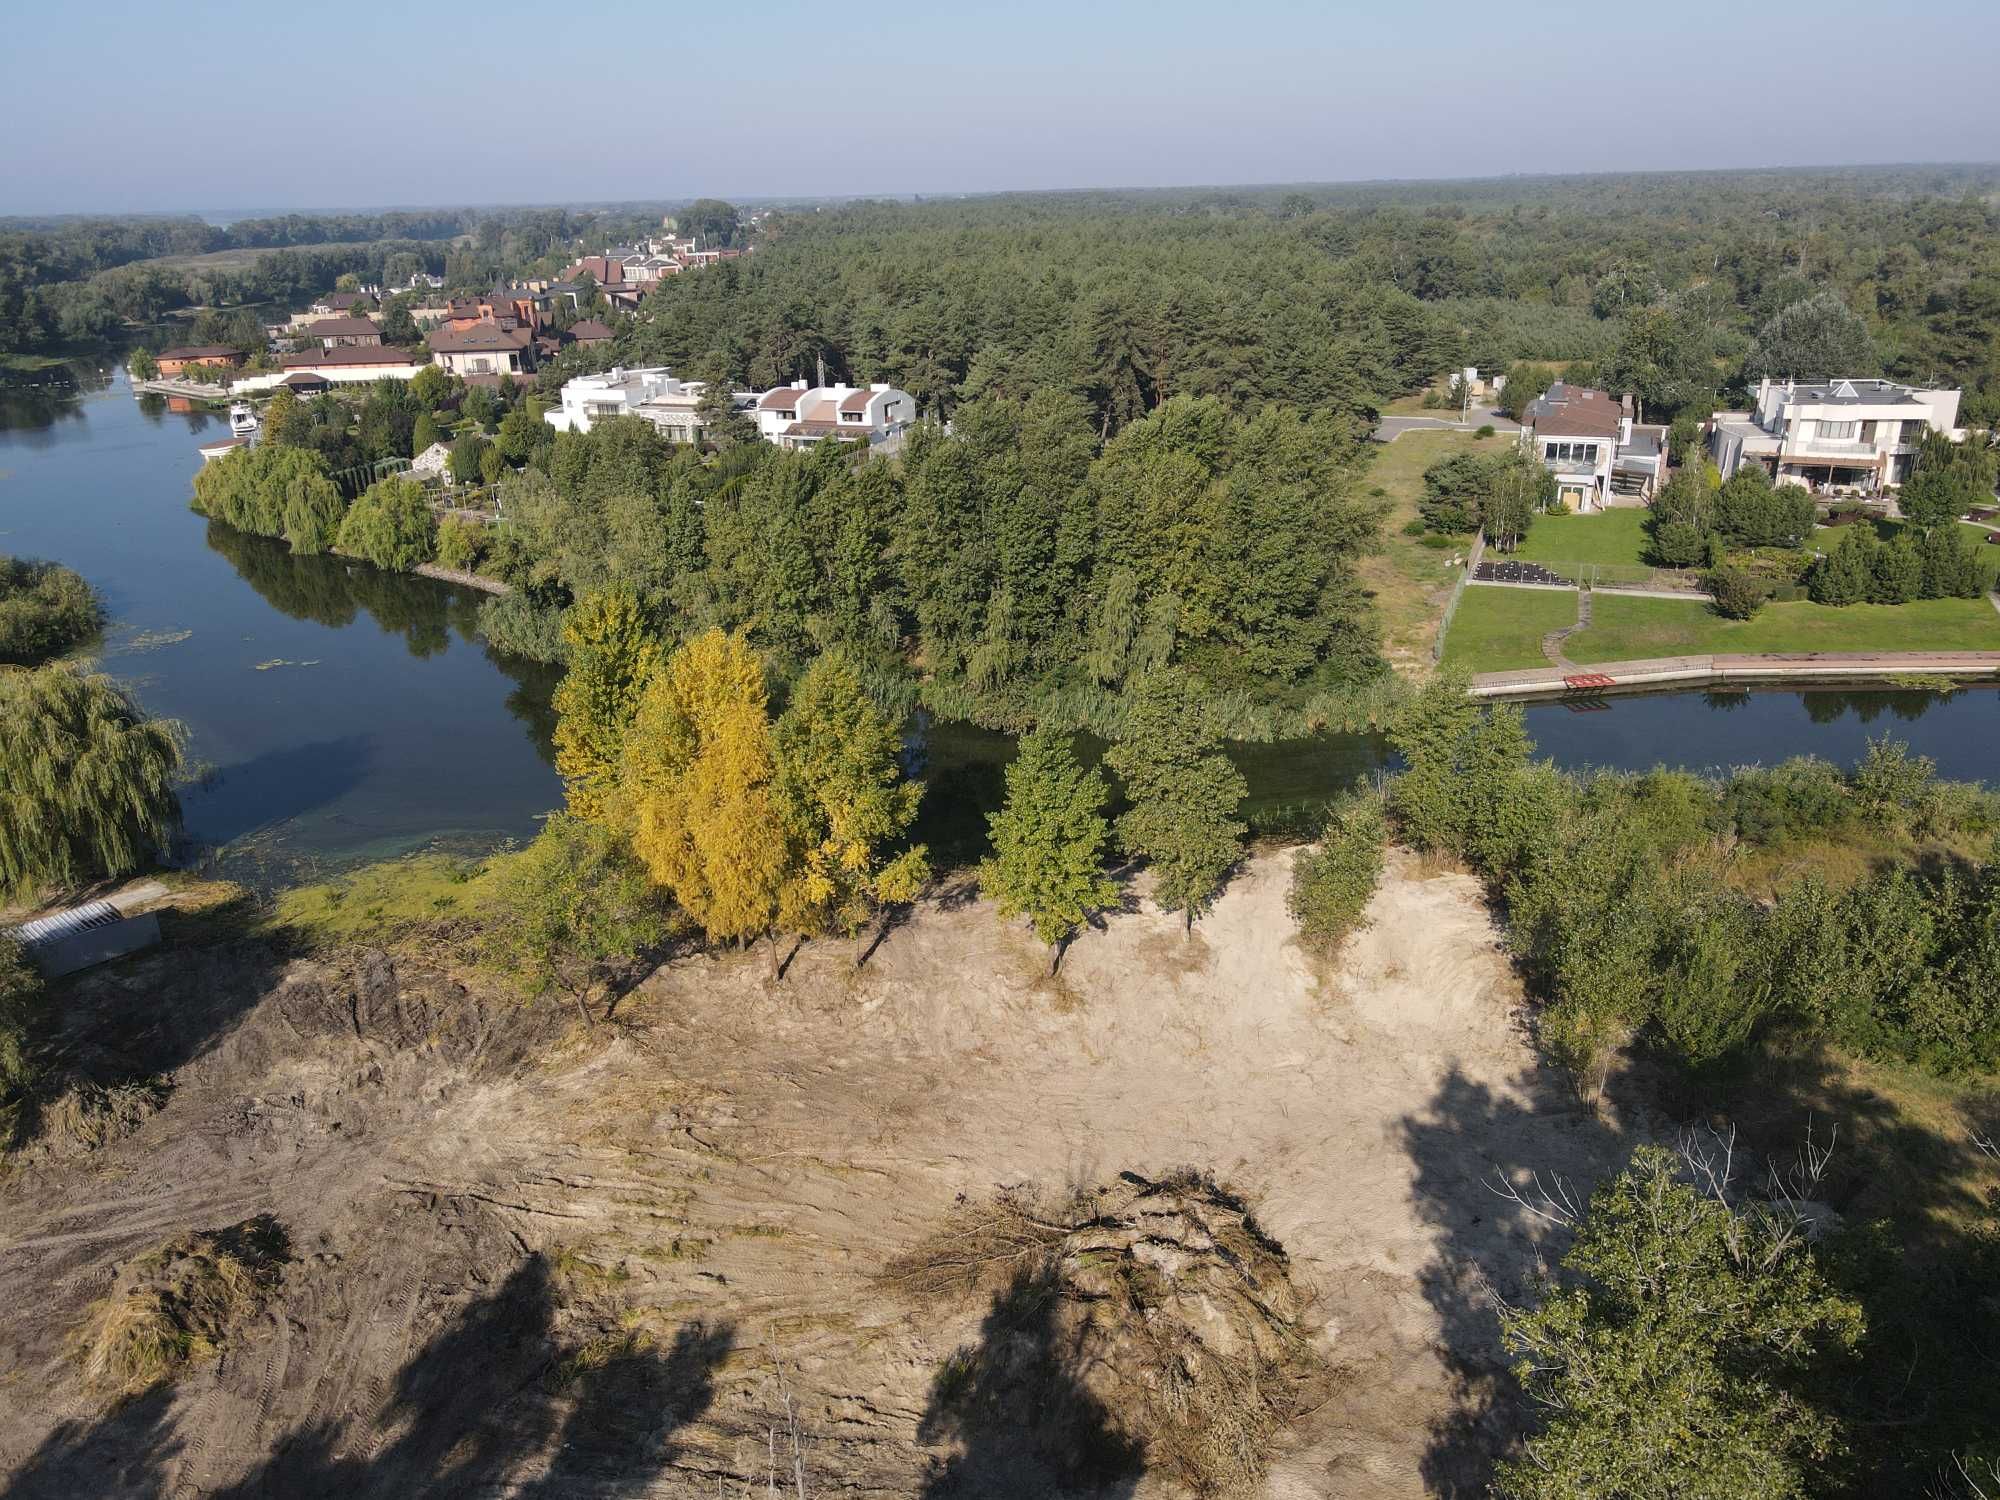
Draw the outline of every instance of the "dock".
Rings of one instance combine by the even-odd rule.
[[[1667,687],[1741,686],[1780,683],[1858,683],[1929,677],[1944,681],[2000,677],[2000,651],[1941,652],[1740,654],[1695,655],[1617,662],[1546,666],[1474,675],[1469,694],[1478,699],[1555,698]]]

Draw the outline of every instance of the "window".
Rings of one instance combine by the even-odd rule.
[[[1856,423],[1852,421],[1839,422],[1822,420],[1817,423],[1817,437],[1823,441],[1853,441],[1856,434]]]
[[[1925,434],[1927,423],[1922,419],[1903,421],[1901,440],[1903,444],[1915,444],[1921,442]]]

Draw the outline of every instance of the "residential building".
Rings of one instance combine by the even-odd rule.
[[[1559,500],[1580,513],[1597,513],[1614,506],[1645,504],[1664,480],[1668,459],[1667,427],[1635,424],[1631,397],[1616,401],[1605,391],[1556,383],[1524,408],[1520,440],[1556,478]]]
[[[1928,432],[1939,431],[1961,442],[1965,433],[1955,425],[1961,393],[1955,389],[1921,389],[1879,379],[1843,379],[1814,383],[1764,381],[1759,383],[1755,408],[1748,412],[1716,412],[1711,419],[1710,449],[1723,479],[1732,478],[1746,463],[1762,466],[1776,481],[1801,483],[1824,494],[1843,490],[1870,496],[1900,486],[1912,470],[1918,446]]]
[[[447,444],[439,440],[412,459],[409,471],[412,476],[422,480],[440,482],[448,481],[450,476],[450,450]]]
[[[218,345],[178,346],[161,351],[155,358],[160,374],[166,377],[179,376],[189,367],[234,368],[243,364],[243,355],[234,347]]]
[[[318,376],[330,385],[362,383],[384,378],[411,380],[423,366],[410,351],[394,346],[352,346],[310,351],[281,356],[280,371],[247,376],[232,381],[231,390],[235,393],[266,391],[291,383],[292,377],[301,374]]]
[[[666,436],[675,441],[693,442],[702,432],[697,409],[704,386],[702,382],[685,382],[675,378],[667,367],[614,368],[604,373],[573,378],[563,385],[557,407],[545,413],[545,420],[559,431],[588,433],[596,422],[616,416],[635,415],[650,421]]]
[[[427,340],[436,361],[453,374],[464,376],[476,374],[531,373],[535,367],[535,345],[531,329],[519,325],[488,322],[462,328],[449,327],[432,331]]]
[[[568,331],[569,339],[578,345],[590,346],[608,343],[615,337],[614,330],[602,322],[592,319],[583,319],[572,325]]]
[[[323,348],[379,346],[383,342],[379,326],[368,317],[349,315],[318,320],[307,325],[304,331],[305,336],[318,341]]]
[[[330,392],[331,384],[324,376],[308,370],[298,370],[283,376],[279,383],[282,388],[290,390],[297,398],[308,399]]]
[[[346,314],[354,310],[364,299],[364,293],[338,291],[323,295],[312,304],[312,312],[321,316]]]
[[[808,447],[830,436],[875,443],[900,433],[916,420],[915,400],[905,391],[880,383],[860,388],[842,385],[809,388],[803,379],[760,395],[755,411],[761,437],[783,448]]]

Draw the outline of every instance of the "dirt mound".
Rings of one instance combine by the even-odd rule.
[[[1277,1434],[1294,1416],[1323,1399],[1328,1372],[1306,1318],[1312,1298],[1295,1283],[1285,1250],[1260,1229],[1242,1200],[1203,1174],[1186,1169],[1155,1182],[1132,1172],[1052,1206],[1016,1191],[957,1214],[943,1231],[888,1266],[884,1279],[924,1305],[985,1291],[993,1298],[979,1344],[957,1352],[936,1378],[929,1438],[994,1431],[1039,1457],[1063,1483],[1097,1485],[1145,1467],[1169,1475],[1199,1495],[1238,1491],[1262,1474]]]
[[[179,1235],[119,1269],[110,1294],[95,1304],[77,1336],[85,1385],[105,1395],[130,1395],[176,1375],[189,1362],[214,1357],[260,1311],[290,1250],[285,1232],[270,1215],[262,1215],[221,1230]]]

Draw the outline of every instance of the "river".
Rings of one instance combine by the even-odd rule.
[[[0,552],[58,560],[82,572],[104,595],[112,620],[99,649],[104,669],[125,682],[149,710],[182,721],[199,777],[184,795],[190,850],[214,854],[229,873],[275,881],[428,846],[480,849],[533,836],[540,817],[561,800],[548,746],[551,670],[495,652],[473,634],[477,594],[330,558],[293,558],[282,544],[213,525],[187,509],[199,442],[223,431],[218,417],[134,401],[123,373],[82,367],[76,389],[0,389]],[[1542,752],[1569,766],[1722,768],[1810,752],[1850,765],[1884,732],[1908,741],[1952,778],[2000,780],[2000,690],[1982,686],[1955,693],[1801,690],[1620,696],[1582,713],[1561,704],[1530,704],[1527,722]],[[923,831],[947,860],[974,855],[1012,742],[967,725],[929,725],[920,752],[929,783]],[[1258,827],[1280,826],[1386,760],[1377,736],[1339,736],[1235,748],[1251,790],[1246,812]]]

